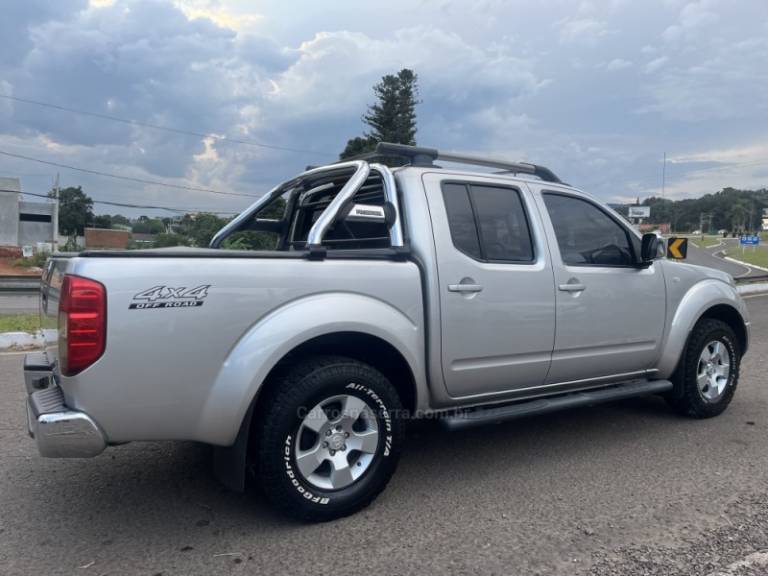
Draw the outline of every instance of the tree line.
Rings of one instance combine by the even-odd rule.
[[[151,242],[154,247],[175,246],[207,246],[214,234],[230,220],[211,213],[187,213],[177,218],[141,216],[132,219],[120,214],[106,214],[94,215],[93,210],[93,200],[83,191],[81,186],[58,189],[59,207],[59,234],[64,237],[72,238],[84,235],[84,228],[115,229],[129,230],[135,234],[146,234],[152,236]]]
[[[685,233],[699,230],[703,233],[716,233],[722,229],[730,233],[736,233],[757,231],[761,229],[764,210],[768,208],[768,189],[746,190],[727,187],[716,193],[709,193],[697,198],[674,200],[653,196],[643,200],[642,205],[651,207],[650,222],[661,224],[669,224],[672,231]],[[627,215],[628,206],[620,206],[619,211]]]

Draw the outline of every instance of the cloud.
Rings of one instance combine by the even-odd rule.
[[[26,0],[22,1],[4,5],[0,19],[0,37],[2,44],[0,51],[0,66],[17,64],[32,47],[32,41],[29,34],[30,28],[51,20],[65,20],[70,18],[81,10],[87,7],[87,0],[58,0],[54,2],[43,0]]]
[[[355,107],[362,110],[371,97],[369,87],[385,74],[406,66],[422,72],[420,86],[425,98],[458,104],[472,100],[488,101],[502,97],[507,100],[534,93],[545,83],[534,74],[531,62],[502,50],[485,50],[466,44],[459,35],[430,27],[417,27],[396,30],[389,40],[377,40],[364,34],[345,31],[320,33],[310,40],[301,44],[297,61],[274,79],[276,86],[270,99],[293,115],[339,114]],[[363,90],[349,89],[357,86],[365,86]]]
[[[612,72],[622,70],[633,66],[633,62],[620,58],[615,58],[609,62],[605,65],[605,69]]]
[[[652,74],[657,71],[661,69],[667,63],[669,59],[667,56],[662,56],[648,62],[644,68],[646,74]]]
[[[374,98],[371,86],[384,75],[411,66],[420,77],[419,143],[445,148],[534,160],[550,166],[568,180],[607,198],[654,192],[663,149],[676,157],[765,141],[766,99],[759,96],[768,90],[767,4],[761,0],[748,0],[729,6],[709,0],[666,0],[662,7],[620,0],[589,0],[557,3],[558,20],[552,25],[552,4],[526,4],[524,19],[516,3],[485,0],[472,12],[456,0],[391,1],[390,10],[380,11],[351,0],[336,0],[334,11],[317,2],[261,3],[255,8],[250,0],[61,0],[55,3],[33,0],[13,4],[0,20],[0,89],[3,93],[194,132],[216,134],[315,153],[289,152],[157,130],[0,100],[0,149],[127,175],[250,193],[260,192],[311,164],[334,159],[346,140],[365,131],[360,117]],[[62,171],[64,182],[83,183],[95,196],[236,209],[248,201],[144,186]],[[39,178],[29,180],[32,187],[48,187],[56,171],[38,166]],[[34,172],[30,165],[0,158],[0,171]],[[732,177],[754,182],[748,165]],[[681,175],[695,164],[680,163]],[[695,193],[681,185],[680,194]]]
[[[81,12],[69,21],[51,21],[32,28],[29,35],[34,46],[25,59],[24,67],[8,76],[17,93],[20,86],[26,95],[42,95],[39,99],[61,103],[92,112],[139,119],[159,125],[182,126],[194,131],[207,132],[222,126],[231,127],[239,116],[236,83],[241,66],[228,57],[235,47],[236,34],[207,20],[189,20],[172,5],[123,2]],[[127,147],[121,156],[161,176],[182,176],[194,153],[201,151],[202,142],[163,132],[151,131],[74,114],[62,113],[16,105],[16,118],[25,130],[34,130],[62,143]]]
[[[252,3],[245,3],[245,6],[241,6],[237,3],[226,3],[219,0],[175,0],[174,5],[183,12],[186,17],[191,20],[198,19],[204,19],[214,22],[219,26],[240,32],[253,32],[263,22],[264,18],[263,14],[253,11]],[[116,0],[99,0],[112,4]]]
[[[666,117],[691,122],[719,119],[728,120],[739,118],[752,121],[763,118],[768,111],[768,100],[755,96],[768,85],[768,70],[765,66],[768,56],[768,38],[763,36],[742,39],[720,49],[716,55],[700,60],[685,67],[680,67],[663,73],[657,81],[647,89],[655,102],[647,107],[645,111],[662,112]]]
[[[677,43],[683,40],[690,41],[694,40],[706,29],[716,24],[720,21],[720,16],[715,10],[718,4],[717,0],[697,0],[697,1],[686,3],[680,11],[677,23],[666,28],[663,34],[664,40],[671,43]]]
[[[556,24],[559,29],[559,39],[562,44],[572,44],[576,43],[593,44],[603,37],[610,33],[607,22],[592,18],[575,18],[573,19],[563,19]]]
[[[505,48],[482,49],[467,43],[457,34],[431,27],[416,27],[397,30],[386,40],[375,39],[365,34],[345,31],[320,33],[300,45],[296,62],[272,79],[274,84],[264,108],[288,125],[312,134],[344,134],[341,138],[327,138],[324,145],[331,149],[341,149],[347,138],[362,133],[365,128],[359,118],[374,98],[371,86],[384,75],[408,66],[419,73],[420,98],[430,106],[419,109],[420,122],[418,136],[421,141],[438,143],[448,147],[460,146],[488,127],[487,118],[497,118],[496,129],[518,123],[521,116],[515,109],[523,102],[545,88],[549,81],[535,73],[535,61],[517,56]]]

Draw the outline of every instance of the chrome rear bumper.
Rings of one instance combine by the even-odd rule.
[[[24,364],[25,384],[27,391],[27,412],[28,432],[36,441],[41,456],[58,458],[73,457],[92,457],[101,453],[106,447],[105,437],[93,419],[83,412],[72,410],[65,405],[63,392],[54,381],[52,370],[44,353],[38,352],[26,355]]]

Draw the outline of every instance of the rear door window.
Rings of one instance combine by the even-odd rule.
[[[445,183],[442,188],[452,239],[455,247],[474,259],[495,262],[526,263],[534,259],[533,245],[528,220],[519,190],[500,186],[484,185],[465,183]]]

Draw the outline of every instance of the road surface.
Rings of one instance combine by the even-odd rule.
[[[732,239],[724,239],[720,245],[707,248],[698,248],[689,239],[688,248],[688,257],[686,261],[690,263],[705,266],[722,270],[730,274],[734,277],[745,277],[751,275],[765,275],[765,272],[748,266],[725,260],[717,255],[727,247],[738,246],[738,239],[734,238]]]
[[[674,415],[658,397],[582,409],[453,434],[444,433],[434,421],[411,426],[402,463],[386,492],[369,508],[351,517],[322,525],[302,525],[277,516],[258,494],[234,494],[223,489],[210,474],[210,450],[192,443],[135,443],[113,448],[91,460],[49,460],[40,458],[24,430],[21,355],[0,355],[0,575],[9,576],[36,574],[118,575],[305,574],[558,574],[571,576],[728,574],[743,576],[768,573],[768,394],[768,296],[747,300],[753,317],[753,345],[743,364],[741,384],[729,411],[714,420],[694,421]]]

